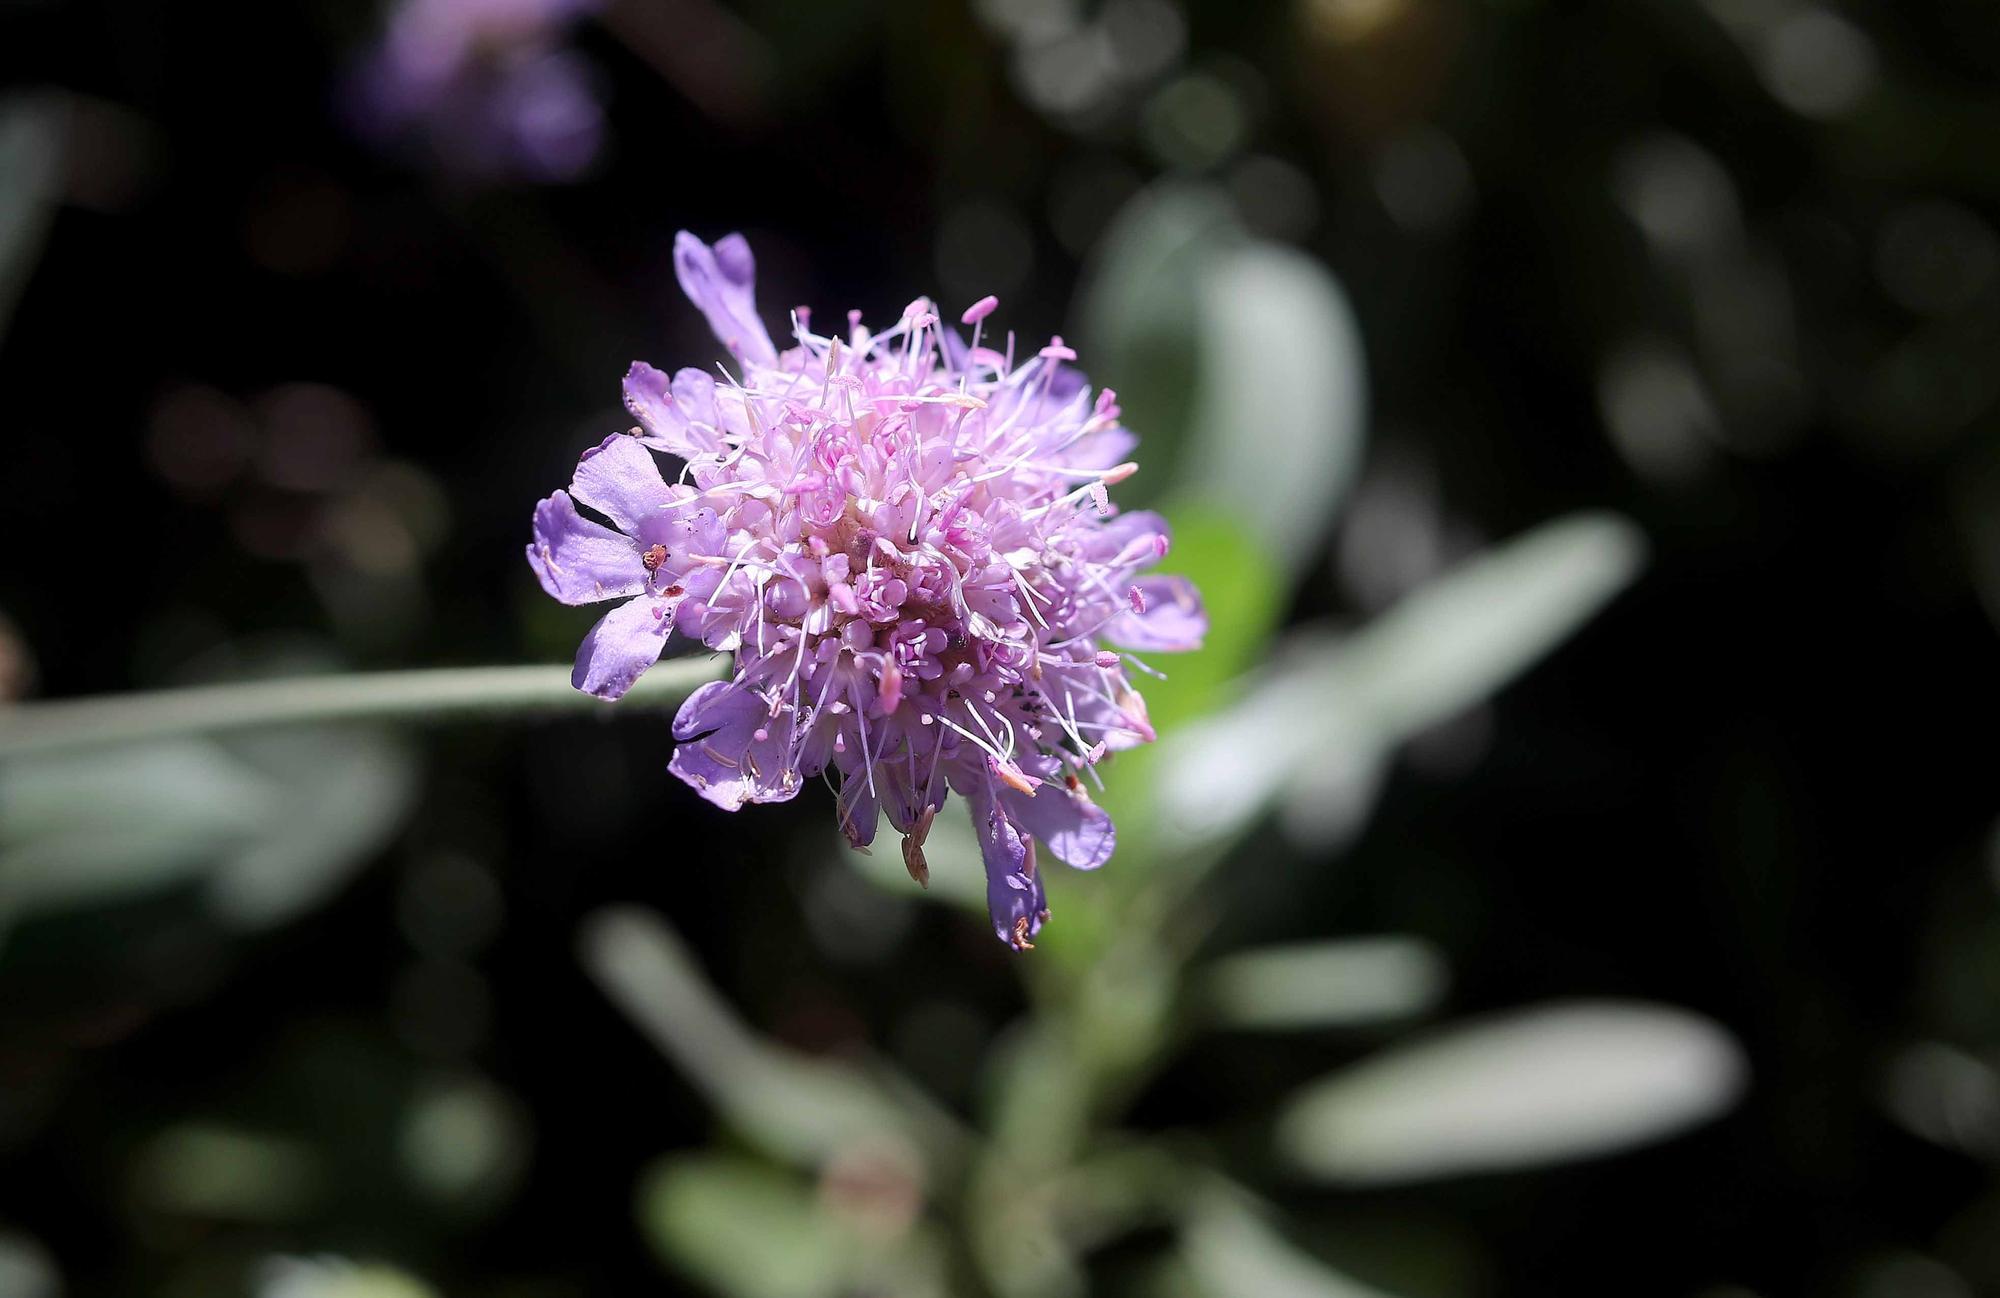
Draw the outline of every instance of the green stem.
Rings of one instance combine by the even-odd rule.
[[[538,666],[459,668],[302,677],[103,696],[0,707],[0,759],[65,749],[278,725],[353,720],[410,721],[520,713],[604,710],[612,706],[572,688],[568,666]],[[663,705],[677,702],[700,685],[721,676],[721,661],[707,656],[663,661],[645,674],[624,698],[628,704]]]

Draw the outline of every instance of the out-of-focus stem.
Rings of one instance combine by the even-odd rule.
[[[338,721],[418,722],[535,712],[577,712],[676,703],[703,683],[721,677],[722,660],[708,656],[661,662],[646,673],[616,706],[574,690],[568,665],[461,668],[298,677],[23,704],[0,708],[0,759],[66,749],[271,726]]]

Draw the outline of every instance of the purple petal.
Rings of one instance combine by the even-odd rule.
[[[867,848],[875,838],[879,822],[880,808],[865,771],[845,779],[836,801],[836,816],[841,830],[851,846],[857,849]]]
[[[976,835],[979,839],[987,878],[989,910],[997,938],[1018,950],[1025,949],[1048,917],[1045,893],[1034,859],[1032,844],[1009,819],[988,778],[976,781],[969,796]]]
[[[727,682],[710,682],[690,695],[677,714],[672,732],[679,743],[668,769],[696,790],[702,797],[727,811],[737,810],[746,802],[776,802],[788,800],[800,789],[800,776],[790,763],[788,750],[790,735],[787,717],[771,718],[764,700],[751,691]]]
[[[676,236],[674,259],[677,278],[685,295],[701,310],[715,335],[731,352],[765,365],[775,364],[778,353],[757,314],[754,296],[755,262],[747,241],[739,234],[726,235],[711,248],[684,230]]]
[[[713,439],[719,426],[715,404],[715,378],[701,368],[685,367],[676,372],[673,381],[673,393],[691,422],[707,425],[710,430],[703,435]],[[717,440],[709,449],[719,449],[721,443]]]
[[[679,427],[685,422],[681,412],[674,406],[669,375],[644,361],[633,361],[623,382],[623,398],[625,406],[647,434],[656,437],[664,436],[668,431]]]
[[[604,699],[615,699],[623,695],[646,669],[656,662],[673,627],[675,600],[641,595],[610,611],[590,630],[579,649],[571,678],[575,688]]]
[[[575,605],[637,595],[644,587],[645,571],[632,540],[581,516],[567,493],[560,490],[537,504],[534,517],[534,542],[527,547],[527,557],[546,592],[562,602]]]
[[[1185,577],[1155,574],[1138,578],[1133,582],[1142,600],[1143,610],[1124,614],[1105,629],[1105,637],[1113,643],[1141,651],[1181,652],[1199,649],[1207,628],[1207,620],[1198,592]]]
[[[941,809],[946,799],[946,782],[941,779],[933,779],[928,790],[919,786],[915,775],[907,761],[894,760],[881,763],[877,768],[876,783],[889,819],[896,830],[908,834],[927,810]]]
[[[954,374],[962,372],[967,369],[970,358],[970,345],[953,329],[944,326],[936,331],[936,336],[941,346],[945,367]]]
[[[644,443],[688,460],[717,451],[722,446],[714,426],[713,380],[699,370],[684,369],[672,378],[645,362],[633,362],[624,381],[624,404],[644,431]]]
[[[1124,565],[1143,567],[1149,566],[1163,556],[1169,545],[1171,532],[1167,521],[1154,511],[1125,511],[1103,522],[1090,537],[1084,554],[1092,560],[1108,564],[1122,561]]]
[[[1010,790],[1000,796],[1009,817],[1042,842],[1056,858],[1077,869],[1097,869],[1111,858],[1115,845],[1115,830],[1109,815],[1080,790],[1067,789],[1061,783],[1045,784],[1032,797]]]
[[[634,528],[634,535],[644,546],[661,545],[666,552],[658,570],[657,584],[680,583],[698,556],[715,556],[723,549],[727,533],[715,509],[696,496],[657,510]]]
[[[613,434],[581,457],[569,492],[579,502],[607,516],[625,532],[636,535],[642,521],[653,517],[673,499],[654,459],[639,441],[624,434]]]
[[[1138,442],[1137,435],[1122,427],[1102,430],[1079,439],[1065,450],[1062,457],[1065,464],[1084,469],[1106,469],[1125,461]]]

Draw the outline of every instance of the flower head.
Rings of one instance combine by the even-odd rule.
[[[399,0],[380,41],[356,64],[346,89],[349,115],[361,133],[384,147],[426,143],[440,162],[461,173],[552,181],[574,178],[595,158],[602,131],[602,115],[589,66],[562,42],[569,27],[602,0]]]
[[[963,312],[969,343],[919,298],[892,328],[873,334],[851,313],[846,333],[816,334],[804,307],[795,312],[791,346],[780,351],[754,309],[754,258],[740,235],[709,246],[682,232],[675,248],[679,281],[733,357],[735,376],[632,366],[624,400],[639,426],[584,453],[571,487],[539,503],[528,557],[548,593],[570,604],[621,600],[586,636],[572,678],[580,689],[615,699],[654,661],[673,630],[735,658],[732,678],[698,689],[678,712],[671,770],[718,807],[787,800],[815,775],[835,783],[837,822],[852,846],[866,848],[886,812],[914,878],[928,880],[923,841],[951,789],[966,798],[983,853],[996,936],[1023,949],[1049,915],[1036,849],[1077,869],[1101,866],[1113,853],[1114,826],[1084,788],[1105,755],[1155,737],[1129,674],[1139,652],[1195,650],[1207,625],[1197,593],[1184,579],[1145,572],[1168,552],[1168,527],[1155,513],[1116,511],[1106,491],[1133,471],[1114,393],[1090,391],[1060,338],[1027,356],[981,344],[991,297]],[[685,461],[671,484],[662,475],[655,450]]]

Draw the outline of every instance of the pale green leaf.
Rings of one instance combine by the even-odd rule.
[[[663,1260],[715,1291],[740,1298],[828,1298],[847,1290],[863,1242],[820,1208],[810,1186],[793,1173],[736,1156],[696,1154],[663,1160],[647,1173],[639,1192],[639,1216],[646,1235]]]
[[[809,1058],[767,1041],[747,1028],[699,969],[684,942],[658,916],[633,908],[614,908],[590,916],[582,927],[579,950],[584,964],[608,996],[663,1051],[743,1135],[777,1157],[812,1167],[854,1150],[880,1149],[887,1156],[921,1157],[950,1151],[957,1137],[948,1120],[881,1069],[870,1071],[838,1061]]]
[[[1390,1298],[1383,1291],[1351,1278],[1294,1245],[1268,1221],[1266,1215],[1236,1195],[1218,1191],[1203,1193],[1188,1213],[1182,1227],[1181,1250],[1200,1288],[1214,1298],[1234,1298],[1238,1295],[1255,1295],[1259,1298]]]
[[[1385,764],[1397,745],[1488,697],[1581,627],[1639,572],[1644,546],[1635,528],[1615,516],[1588,514],[1557,520],[1479,556],[1431,582],[1364,628],[1343,638],[1318,628],[1296,634],[1238,703],[1217,716],[1165,738],[1159,762],[1162,824],[1184,850],[1228,840],[1274,804],[1293,810],[1292,824],[1330,842],[1354,830],[1370,810]]]
[[[1733,1104],[1745,1084],[1746,1062],[1734,1040],[1712,1021],[1684,1010],[1645,1003],[1577,1002],[1541,1006],[1446,1029],[1387,1051],[1304,1088],[1282,1108],[1276,1130],[1279,1147],[1294,1164],[1328,1180],[1349,1183],[1395,1182],[1568,1161],[1655,1141],[1713,1118]]]
[[[1272,1030],[1343,1027],[1411,1017],[1431,1010],[1443,996],[1449,975],[1442,956],[1431,944],[1413,937],[1381,936],[1262,948],[1229,955],[1208,965],[1197,984],[1205,1008],[1216,1026]]]
[[[1338,283],[1322,263],[1296,250],[1264,242],[1215,252],[1200,279],[1199,401],[1188,452],[1179,467],[1181,490],[1235,516],[1281,566],[1296,575],[1317,560],[1323,536],[1359,462],[1366,417],[1365,366],[1358,325]]]
[[[4,338],[12,310],[31,273],[57,202],[62,165],[64,104],[58,96],[15,94],[0,101],[0,340]]]

